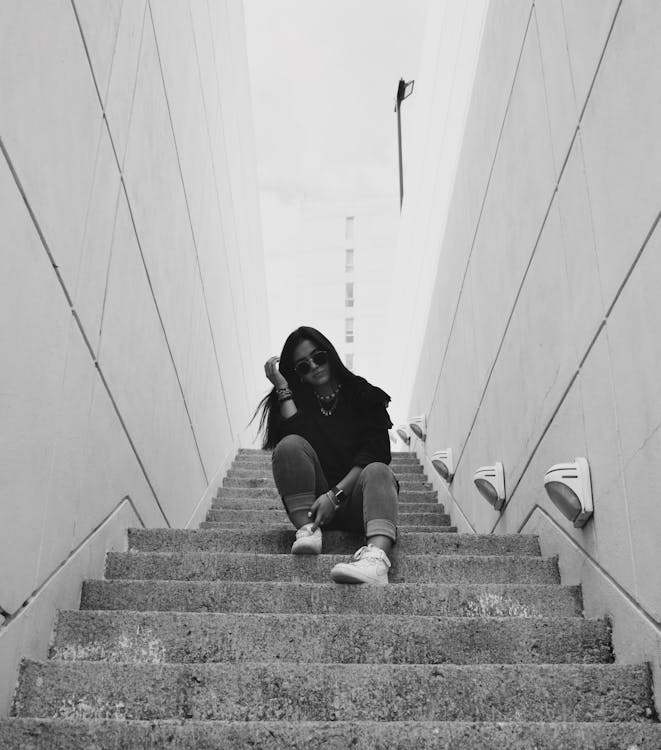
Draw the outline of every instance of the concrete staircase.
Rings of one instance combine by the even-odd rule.
[[[661,748],[661,725],[655,722],[649,670],[644,666],[613,664],[608,623],[582,619],[580,590],[560,584],[556,559],[542,559],[537,540],[529,536],[457,535],[415,457],[396,453],[392,464],[400,480],[400,534],[388,587],[343,586],[329,582],[330,567],[362,544],[361,538],[342,532],[326,532],[321,557],[293,557],[289,553],[293,535],[270,477],[270,457],[261,451],[240,451],[201,530],[129,530],[129,552],[108,554],[105,580],[85,582],[80,611],[59,613],[48,661],[24,661],[14,703],[14,718],[0,722],[0,748],[197,748],[462,748]]]

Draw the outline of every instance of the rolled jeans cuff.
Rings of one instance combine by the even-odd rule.
[[[307,510],[309,511],[316,499],[313,493],[306,492],[304,493],[300,493],[288,495],[282,499],[289,515],[298,511]]]
[[[396,543],[397,539],[397,529],[395,524],[391,521],[387,519],[371,519],[367,521],[366,528],[366,536],[368,540],[371,536],[382,535],[387,537]]]

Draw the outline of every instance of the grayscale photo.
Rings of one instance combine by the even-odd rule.
[[[657,0],[0,0],[0,749],[12,750],[661,750],[661,330],[661,2]]]

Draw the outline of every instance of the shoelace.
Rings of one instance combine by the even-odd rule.
[[[317,532],[321,533],[321,529],[317,529],[313,534],[308,526],[304,526],[297,530],[296,534],[296,538],[298,539],[306,537],[314,536]]]
[[[382,551],[370,546],[362,546],[354,555],[354,561],[367,560],[372,563],[381,562],[384,562],[389,569],[391,565],[386,556]]]

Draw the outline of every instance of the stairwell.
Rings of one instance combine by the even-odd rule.
[[[661,726],[655,720],[650,674],[645,665],[614,665],[608,622],[583,619],[580,589],[561,585],[556,560],[542,558],[536,537],[457,534],[413,455],[393,454],[393,467],[401,483],[399,530],[389,587],[342,586],[329,581],[330,568],[362,545],[361,538],[342,532],[326,532],[321,557],[289,555],[293,534],[270,476],[270,456],[262,451],[241,450],[200,530],[129,530],[129,551],[107,555],[106,578],[84,583],[80,610],[59,613],[48,660],[23,662],[11,718],[0,722],[0,747],[5,748],[318,748],[628,748],[661,748]]]

